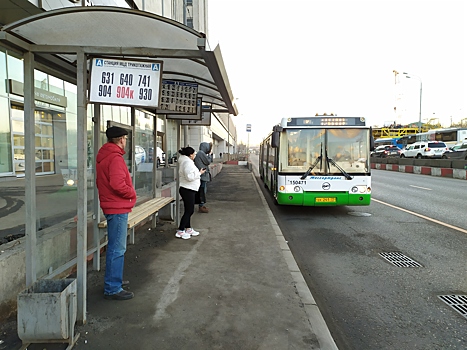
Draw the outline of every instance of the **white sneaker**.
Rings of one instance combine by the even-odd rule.
[[[185,230],[186,234],[190,234],[192,236],[197,236],[201,233],[200,232],[193,230],[195,229],[189,228]]]
[[[190,234],[184,231],[177,230],[176,235],[175,233],[175,237],[184,239],[188,239],[192,236]]]

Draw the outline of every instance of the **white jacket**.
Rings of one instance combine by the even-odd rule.
[[[178,159],[179,167],[179,179],[180,187],[182,187],[196,191],[198,191],[200,186],[200,177],[201,175],[199,169],[195,165],[193,161],[188,157],[184,155],[180,155]]]

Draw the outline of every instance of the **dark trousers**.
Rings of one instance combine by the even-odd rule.
[[[206,202],[207,182],[206,181],[201,180],[200,183],[200,187],[196,195],[195,199],[195,203],[200,205],[199,206],[199,207],[203,207]]]
[[[180,195],[184,203],[184,213],[181,218],[179,226],[179,230],[184,230],[187,228],[191,228],[191,217],[194,212],[195,199],[196,191],[182,187],[180,187],[179,190]]]

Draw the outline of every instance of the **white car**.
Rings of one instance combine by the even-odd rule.
[[[146,152],[144,148],[140,146],[136,145],[135,146],[135,158],[134,156],[135,161],[135,165],[137,166],[142,163],[145,163],[146,159]]]
[[[406,146],[406,147],[401,153],[400,158],[417,158],[419,159],[424,158],[442,158],[444,152],[448,150],[447,146],[444,142],[432,141],[423,141],[421,142],[416,142],[412,144]]]
[[[165,161],[166,155],[159,146],[158,148],[157,146],[157,152],[156,157],[157,167],[159,167],[161,165],[165,165]],[[151,148],[149,148],[149,162],[153,162],[153,156],[154,150],[151,146]]]

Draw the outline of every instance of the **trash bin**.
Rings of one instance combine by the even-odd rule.
[[[40,280],[36,282],[30,287],[18,294],[17,320],[18,334],[19,338],[25,343],[43,343],[49,340],[54,341],[62,340],[71,343],[74,336],[74,326],[76,322],[77,298],[77,290],[76,279],[62,279],[58,280]]]

